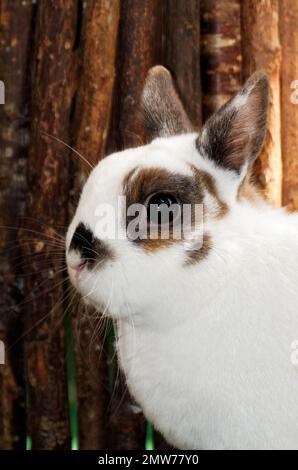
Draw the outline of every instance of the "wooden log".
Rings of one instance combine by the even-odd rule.
[[[0,80],[5,84],[5,104],[0,104],[0,130],[1,134],[0,145],[0,262],[0,339],[5,343],[5,365],[0,365],[0,449],[25,449],[26,432],[25,423],[25,409],[24,356],[23,342],[21,338],[23,330],[23,313],[20,309],[19,304],[24,294],[22,286],[22,270],[16,260],[20,254],[20,250],[17,240],[17,228],[23,215],[26,186],[25,167],[28,150],[28,103],[30,94],[28,84],[28,68],[30,60],[30,49],[29,45],[32,23],[32,3],[13,0],[0,0]]]
[[[267,73],[270,83],[269,110],[267,132],[263,149],[260,157],[257,162],[256,170],[258,177],[257,182],[267,198],[274,204],[278,206],[281,204],[282,192],[282,174],[281,141],[280,102],[280,59],[281,53],[280,48],[278,22],[278,0],[243,0],[242,5],[243,65],[244,78],[248,78],[255,70],[263,70]]]
[[[174,0],[176,1],[168,0],[165,3],[165,36],[164,40],[165,46],[164,59],[166,67],[170,69],[174,76],[177,87],[179,91],[186,110],[192,122],[196,127],[200,127],[202,119],[201,87],[200,58],[200,4],[199,0]]]
[[[204,121],[237,92],[241,84],[241,66],[242,62],[241,45],[241,0],[201,0],[201,12],[202,60],[201,64],[202,72],[203,114]]]
[[[93,166],[104,156],[109,128],[112,105],[112,101],[115,77],[115,66],[120,6],[119,0],[89,0],[86,6],[83,24],[83,37],[81,46],[82,54],[82,62],[78,92],[76,101],[75,143],[75,147]],[[87,173],[91,169],[81,161],[82,169]]]
[[[32,115],[32,131],[28,170],[28,203],[26,215],[29,219],[28,228],[44,233],[44,239],[28,245],[24,242],[28,237],[25,230],[20,231],[20,238],[24,255],[30,264],[30,276],[26,283],[29,301],[26,311],[26,363],[28,387],[28,425],[33,449],[70,449],[70,436],[68,410],[68,402],[63,322],[64,306],[62,301],[63,293],[62,253],[63,242],[56,241],[56,233],[61,225],[65,225],[67,220],[67,203],[69,187],[69,156],[65,149],[61,150],[40,133],[43,131],[67,141],[67,137],[74,87],[73,73],[75,69],[73,61],[77,22],[77,2],[73,0],[40,0],[37,5],[36,44],[34,63],[34,73]],[[39,296],[41,279],[49,291],[45,295]],[[59,258],[53,254],[53,245],[60,247]],[[42,256],[33,256],[38,251]]]
[[[282,194],[283,204],[287,205],[290,210],[298,210],[298,130],[297,128],[298,118],[298,32],[297,28],[298,22],[298,3],[290,0],[281,0],[279,3],[279,11],[280,37],[282,49],[281,82],[281,121],[283,176],[283,189]]]
[[[106,330],[104,321],[99,318],[99,313],[90,309],[80,303],[72,308],[75,352],[75,370],[77,397],[79,441],[79,450],[93,450],[106,449],[108,440],[108,409],[110,401],[109,392],[109,383],[108,360],[106,345]]]
[[[109,141],[109,150],[112,151],[141,145],[145,142],[146,138],[140,106],[140,98],[145,78],[150,67],[161,61],[162,55],[162,2],[155,0],[138,1],[134,0],[122,0],[120,14],[120,25],[117,60],[117,88],[115,94],[112,130]]]
[[[108,447],[111,450],[144,450],[145,446],[146,426],[146,421],[140,408],[134,403],[129,394],[125,380],[125,378],[119,370],[117,374],[117,379],[112,389],[112,394],[110,406],[109,438]]]

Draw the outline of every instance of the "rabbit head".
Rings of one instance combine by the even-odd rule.
[[[267,77],[261,73],[255,73],[237,94],[206,122],[199,132],[194,130],[175,89],[170,73],[164,67],[156,66],[150,70],[144,86],[142,101],[146,126],[152,139],[149,144],[110,155],[100,162],[92,171],[83,189],[76,212],[68,230],[66,242],[66,256],[70,279],[85,299],[101,309],[106,309],[111,316],[151,315],[155,304],[163,304],[177,286],[183,286],[192,275],[194,269],[208,269],[208,260],[216,246],[216,238],[237,205],[250,203],[243,194],[249,171],[261,148],[265,134],[268,93]]]

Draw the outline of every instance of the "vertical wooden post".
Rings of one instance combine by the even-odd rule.
[[[162,17],[162,2],[155,0],[138,1],[132,0],[122,0],[121,5],[117,65],[117,88],[115,92],[113,126],[110,142],[110,149],[113,150],[126,148],[143,144],[146,139],[140,107],[140,99],[143,85],[148,69],[161,60],[162,43],[161,39]]]
[[[5,365],[0,365],[0,449],[24,449],[26,436],[25,421],[25,407],[24,358],[23,342],[21,338],[23,331],[23,313],[18,305],[22,298],[23,292],[20,263],[17,262],[20,251],[17,241],[17,228],[23,215],[26,187],[25,167],[28,150],[28,111],[29,93],[28,78],[30,55],[30,37],[32,22],[32,3],[13,0],[0,0],[0,79],[5,85],[5,104],[0,104],[0,253],[0,339],[5,343]],[[13,343],[17,343],[10,350]]]
[[[283,171],[283,203],[288,206],[290,210],[298,210],[298,28],[298,3],[290,0],[281,0],[279,3],[280,17],[280,34],[282,50],[281,83],[282,149]]]
[[[172,72],[186,110],[192,122],[196,127],[200,127],[202,110],[201,95],[200,51],[200,0],[189,0],[186,2],[183,0],[165,1],[165,39],[165,64]]]
[[[248,78],[248,76],[256,70],[264,70],[268,75],[270,83],[270,99],[267,132],[264,147],[260,158],[257,163],[258,182],[269,200],[278,207],[281,203],[282,187],[281,131],[280,112],[280,57],[281,53],[280,48],[278,22],[278,0],[243,0],[242,5],[242,21],[243,64],[244,78]]]
[[[62,266],[63,242],[56,241],[56,233],[61,225],[66,225],[68,189],[69,189],[68,154],[65,150],[59,151],[52,141],[42,136],[41,131],[57,136],[63,140],[67,140],[72,98],[74,93],[73,72],[73,50],[76,34],[77,0],[40,0],[37,5],[36,43],[34,71],[31,146],[29,155],[28,176],[28,197],[27,216],[29,229],[44,232],[44,239],[28,245],[24,240],[29,237],[25,231],[21,231],[20,236],[24,255],[30,265],[30,275],[26,284],[29,302],[26,311],[26,360],[28,388],[28,423],[33,449],[70,449],[70,443],[67,386],[63,322],[64,306],[62,301],[63,291],[63,279]],[[49,290],[46,295],[40,295],[40,281]],[[60,248],[60,256],[53,255],[53,245]],[[34,256],[38,251],[42,256]]]
[[[201,62],[202,72],[203,114],[203,119],[205,120],[238,91],[241,84],[241,66],[242,62],[241,47],[241,0],[202,0],[201,3],[202,58]]]
[[[115,78],[115,66],[120,8],[120,0],[89,0],[86,6],[86,10],[84,15],[82,40],[80,46],[82,59],[76,103],[76,109],[74,139],[75,147],[93,166],[104,156],[109,129]],[[91,171],[82,161],[81,166],[85,172]]]

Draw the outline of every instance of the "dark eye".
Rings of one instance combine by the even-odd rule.
[[[175,217],[175,213],[177,212],[178,204],[176,197],[168,193],[156,193],[151,196],[148,200],[147,207],[147,220],[152,223],[161,225],[164,221],[172,222]]]

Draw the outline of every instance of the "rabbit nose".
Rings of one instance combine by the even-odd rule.
[[[67,263],[67,265],[71,273],[78,275],[84,268],[87,264],[87,260],[82,259],[80,252],[76,250],[70,249],[72,250],[69,250],[66,257]]]
[[[86,266],[89,268],[102,266],[106,261],[115,259],[115,255],[113,250],[106,242],[95,237],[90,229],[81,222],[77,227],[73,235],[68,252],[68,263],[71,268],[71,262],[73,261],[74,269],[79,272]]]
[[[91,230],[86,227],[82,222],[77,227],[73,235],[69,248],[69,252],[73,251],[77,252],[80,256],[80,260],[73,264],[77,267],[73,268],[77,270],[82,268],[87,261],[91,262],[95,260],[96,256],[96,251],[94,248],[95,244],[95,240]]]
[[[77,273],[81,272],[84,268],[86,265],[86,261],[73,260],[69,260],[68,263],[69,267],[74,271]]]

